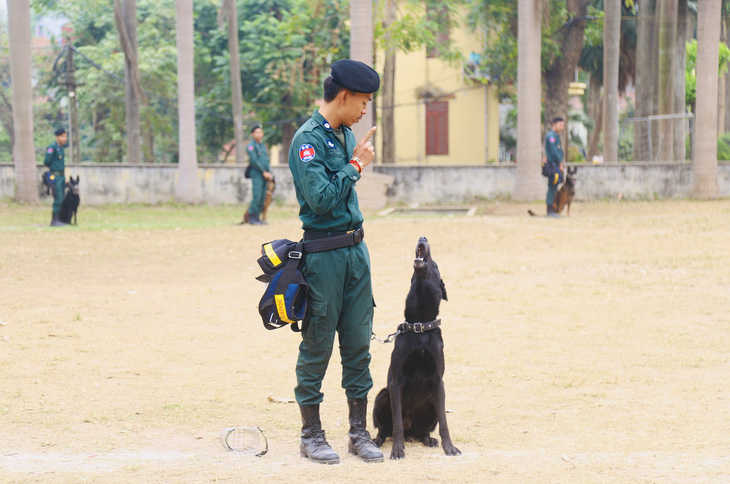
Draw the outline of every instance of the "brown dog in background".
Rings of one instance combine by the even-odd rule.
[[[272,201],[272,197],[276,187],[275,177],[272,176],[271,180],[267,180],[266,191],[262,210],[258,217],[262,221],[266,221],[266,217],[268,209]],[[247,210],[244,214],[244,220],[239,224],[245,224],[249,223],[249,215]]]
[[[577,167],[568,167],[567,174],[564,184],[560,188],[555,195],[552,207],[555,213],[559,214],[562,212],[563,208],[567,206],[567,217],[570,213],[570,207],[575,195],[575,184],[577,169]]]

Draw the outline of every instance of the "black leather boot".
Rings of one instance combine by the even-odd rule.
[[[367,400],[363,399],[348,399],[350,429],[348,433],[349,439],[348,449],[350,453],[359,456],[364,462],[382,462],[384,458],[383,454],[373,442],[370,435],[366,429]]]
[[[60,220],[60,214],[58,213],[52,213],[52,220],[50,226],[65,226],[69,225],[65,223],[61,221]]]
[[[300,406],[300,410],[302,421],[302,427],[300,449],[300,453],[302,457],[306,457],[317,463],[332,464],[339,464],[339,457],[330,446],[326,440],[324,431],[321,427],[321,423],[319,413],[319,404],[316,405]]]

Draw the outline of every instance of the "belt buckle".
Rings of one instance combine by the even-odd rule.
[[[355,229],[353,236],[353,240],[355,244],[360,243],[364,238],[364,231],[362,227],[356,230]]]
[[[416,333],[422,333],[424,332],[423,327],[423,323],[414,323],[413,326],[413,331]]]
[[[292,259],[301,259],[302,257],[302,252],[293,250],[292,250],[288,253],[288,257]]]

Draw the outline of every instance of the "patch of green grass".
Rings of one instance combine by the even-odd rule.
[[[247,206],[241,205],[224,205],[220,206],[198,205],[194,206],[172,203],[156,205],[133,204],[129,205],[110,205],[81,207],[78,214],[78,225],[65,228],[50,227],[50,207],[21,205],[7,202],[0,202],[0,232],[49,231],[79,230],[88,231],[117,230],[142,230],[209,227],[232,225],[240,223]],[[268,221],[274,221],[278,219],[296,217],[296,210],[292,207],[276,207],[272,205],[268,215]]]

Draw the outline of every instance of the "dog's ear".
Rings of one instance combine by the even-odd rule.
[[[80,178],[80,177],[78,174],[76,178],[76,182],[78,185]]]
[[[442,279],[440,279],[439,284],[441,289],[442,295],[442,299],[448,301],[445,285]]]

